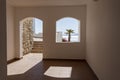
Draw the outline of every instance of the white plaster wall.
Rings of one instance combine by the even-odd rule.
[[[6,10],[7,9],[6,15],[8,16],[6,16],[7,22],[7,60],[11,60],[11,59],[15,58],[15,47],[14,40],[15,42],[14,38],[15,40],[14,35],[15,31],[14,30],[14,15],[15,17],[14,13],[14,9],[11,5],[7,4]]]
[[[6,5],[6,0],[0,0],[0,80],[7,80],[7,70],[6,61],[7,63],[6,54],[7,54],[6,49],[7,51],[6,46],[6,7],[5,3]]]
[[[16,9],[16,13],[15,11],[16,15],[15,18],[16,24],[15,22],[16,26],[15,28],[16,32],[16,53],[19,54],[19,42],[18,44],[19,38],[19,27],[18,29],[19,25],[19,21],[27,17],[35,17],[40,19],[43,20],[43,24],[44,28],[43,26],[44,31],[43,33],[44,37],[43,35],[44,40],[43,42],[45,47],[44,48],[44,58],[49,58],[66,59],[85,59],[85,44],[86,40],[85,42],[86,35],[85,37],[86,33],[86,22],[85,24],[86,18],[86,6],[82,5],[84,6],[56,6],[40,7],[17,7]],[[55,24],[58,19],[62,18],[64,17],[72,17],[77,19],[81,21],[81,38],[80,43],[56,43],[55,38],[56,34],[55,29],[56,24]],[[18,54],[17,56],[19,56]]]
[[[98,76],[99,80],[120,80],[120,4],[119,6],[120,1],[118,0],[98,0],[98,2],[93,2],[92,0],[90,1],[89,2],[87,8],[87,19],[86,36],[86,50],[87,52],[86,57],[89,64],[96,74]]]

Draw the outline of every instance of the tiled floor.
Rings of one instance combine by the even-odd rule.
[[[93,72],[90,68],[86,62],[87,61],[73,60],[42,60],[44,61],[40,61],[36,64],[23,73],[20,74],[8,75],[8,79],[6,80],[98,80],[96,76],[95,76]],[[71,66],[72,68],[71,78],[57,78],[46,76],[45,77],[44,72],[51,66],[64,66],[62,67],[67,66]],[[17,69],[22,68],[24,69],[24,67],[20,66],[18,67],[17,68]],[[32,60],[31,63],[33,63]],[[30,64],[29,62],[28,64]]]

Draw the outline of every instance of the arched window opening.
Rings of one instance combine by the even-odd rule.
[[[20,28],[19,26],[20,30],[19,28],[20,32],[20,50],[21,56],[22,56],[31,52],[32,53],[42,53],[43,51],[43,43],[42,45],[43,37],[43,21],[40,19],[32,17],[27,17],[29,18],[26,18],[20,21]]]
[[[77,19],[69,17],[64,17],[66,18],[62,18],[57,21],[56,22],[56,43],[67,42],[80,42],[80,21]]]

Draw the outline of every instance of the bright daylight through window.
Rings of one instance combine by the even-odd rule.
[[[40,19],[34,18],[33,21],[34,25],[33,27],[34,29],[33,28],[34,36],[34,41],[43,41],[43,21]]]
[[[62,43],[69,42],[80,42],[80,21],[77,19],[69,17],[64,17],[66,18],[62,18],[56,21],[56,43],[59,43],[64,42]]]

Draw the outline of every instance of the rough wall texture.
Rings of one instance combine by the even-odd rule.
[[[24,56],[25,54],[30,53],[33,47],[33,29],[32,31],[33,20],[31,19],[27,19],[27,20],[23,22],[23,32],[21,33],[22,35],[22,41],[23,47],[22,45],[23,51]]]

